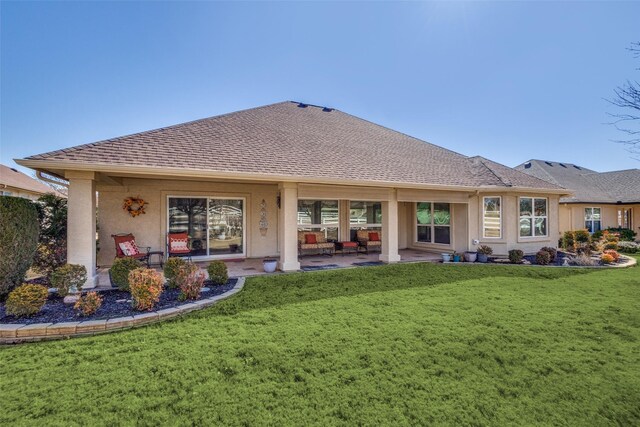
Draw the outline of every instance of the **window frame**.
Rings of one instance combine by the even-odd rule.
[[[341,224],[340,216],[342,200],[336,199],[314,198],[299,198],[296,204],[297,213],[296,218],[296,226],[298,231],[310,229],[312,231],[320,231],[324,232],[326,237],[328,238],[326,229],[336,229],[337,240],[340,240]],[[334,224],[315,224],[317,223],[306,224],[300,223],[299,218],[299,204],[301,201],[322,202],[337,202],[337,222]]]
[[[349,224],[349,229],[378,229],[382,229],[382,223],[383,225],[382,216],[382,202],[377,201],[355,200],[348,200],[349,216],[348,220]],[[379,223],[356,223],[352,222],[351,213],[352,208],[351,207],[351,203],[355,203],[363,203],[380,204],[380,213],[381,219]]]
[[[166,234],[170,233],[170,221],[171,217],[170,212],[170,199],[206,199],[206,239],[207,245],[206,247],[207,255],[192,255],[193,260],[209,260],[233,258],[243,257],[247,257],[248,252],[247,243],[247,235],[248,231],[247,222],[247,210],[248,208],[247,197],[241,196],[214,196],[198,194],[182,194],[180,195],[166,194]],[[210,232],[209,207],[209,200],[242,200],[242,253],[233,253],[213,255],[210,254],[209,240]],[[167,238],[165,234],[165,244]]]
[[[502,239],[503,234],[502,229],[503,221],[502,223],[503,211],[502,196],[483,196],[482,201],[482,231],[483,239],[488,239],[495,240]],[[495,237],[491,237],[486,235],[486,220],[485,199],[495,199],[498,198],[499,207],[498,214],[499,226],[498,228],[499,232],[499,236]]]
[[[519,239],[549,238],[549,198],[545,197],[525,196],[518,196],[518,212],[517,233]],[[531,218],[531,236],[523,236],[521,233],[521,226],[520,224],[523,217],[521,211],[521,199],[527,199],[531,200],[531,216],[526,218]],[[545,218],[545,235],[536,235],[535,231],[536,227],[535,226],[536,220],[541,218]],[[535,200],[545,200],[545,215],[541,216],[535,215]]]
[[[444,247],[449,247],[452,245],[453,235],[453,215],[452,211],[453,207],[453,203],[445,202],[423,201],[421,202],[415,202],[413,211],[414,215],[414,243],[419,244],[432,245],[436,245]],[[449,219],[449,223],[445,225],[441,224],[436,224],[434,218],[435,208],[435,204],[444,204],[448,205]],[[417,215],[418,207],[421,203],[430,203],[430,224],[419,224]],[[435,227],[448,227],[449,231],[449,242],[445,243],[435,242]],[[429,227],[431,240],[429,242],[418,240],[419,232],[418,233],[419,227]]]
[[[587,225],[588,222],[591,222],[592,224],[591,230],[594,230],[590,232],[591,234],[597,231],[601,231],[602,229],[602,208],[593,206],[591,207],[585,207],[583,212],[584,214],[584,224],[586,229],[588,230],[590,229]],[[596,209],[600,212],[599,213],[600,219],[596,221],[597,220],[590,219],[592,220],[587,220],[587,210],[591,210],[591,214],[593,218],[593,216]],[[595,222],[599,222],[600,224],[599,229],[595,230]]]

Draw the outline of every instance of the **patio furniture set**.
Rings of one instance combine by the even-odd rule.
[[[381,231],[359,230],[356,233],[356,241],[334,241],[327,239],[324,233],[319,231],[298,231],[298,243],[299,255],[302,256],[306,253],[332,255],[336,254],[336,251],[340,251],[342,255],[351,254],[377,252],[381,251]]]
[[[150,247],[137,246],[134,234],[128,233],[126,234],[116,234],[111,236],[114,240],[117,258],[130,257],[134,258],[142,262],[146,262],[148,269],[153,265],[159,265],[162,269],[164,261],[164,251],[152,251]],[[167,238],[167,251],[168,257],[186,257],[191,262],[191,250],[188,244],[189,238],[187,232],[181,233],[168,233]],[[152,262],[154,255],[156,258],[156,263]]]

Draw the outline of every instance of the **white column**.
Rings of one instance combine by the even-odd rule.
[[[87,271],[87,281],[84,286],[85,289],[95,287],[96,271],[96,198],[95,177],[93,172],[75,171],[67,171],[64,176],[69,180],[68,199],[67,248],[67,263],[84,265]]]
[[[389,191],[389,195],[388,200],[382,202],[382,244],[381,253],[379,257],[380,261],[391,263],[400,261],[400,256],[398,250],[398,209],[397,194],[395,189]]]
[[[279,269],[283,271],[295,271],[300,269],[300,264],[298,260],[297,220],[297,214],[298,192],[296,183],[280,183],[279,187],[280,195],[279,221],[278,226],[279,233],[280,255]]]

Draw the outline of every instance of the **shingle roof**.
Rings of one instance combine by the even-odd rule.
[[[101,165],[158,167],[296,177],[340,179],[346,181],[390,182],[474,187],[483,186],[508,187],[507,181],[518,186],[558,190],[558,186],[488,161],[479,162],[463,155],[409,136],[337,110],[287,101],[121,137],[32,156],[26,159]]]
[[[633,169],[600,173],[583,167],[572,164],[540,160],[531,160],[520,165],[515,168],[523,172],[562,186],[574,191],[574,196],[561,198],[561,202],[574,203],[640,203],[640,169]]]
[[[41,182],[33,178],[32,178],[21,172],[8,166],[0,164],[0,186],[6,185],[6,186],[20,189],[35,193],[43,194],[48,193],[53,193],[59,196],[63,196],[55,190]]]

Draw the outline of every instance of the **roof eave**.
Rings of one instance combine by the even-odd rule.
[[[71,162],[66,161],[35,159],[14,159],[17,164],[33,169],[55,174],[52,170],[73,170],[120,174],[153,175],[157,176],[167,175],[186,178],[233,179],[244,181],[291,182],[313,184],[336,184],[357,186],[397,188],[406,188],[476,192],[487,192],[487,191],[540,193],[553,194],[563,196],[573,194],[564,189],[560,188],[554,189],[525,187],[473,186],[431,184],[394,181],[348,180],[339,178],[317,177],[308,177],[285,175],[193,169],[142,166]]]

